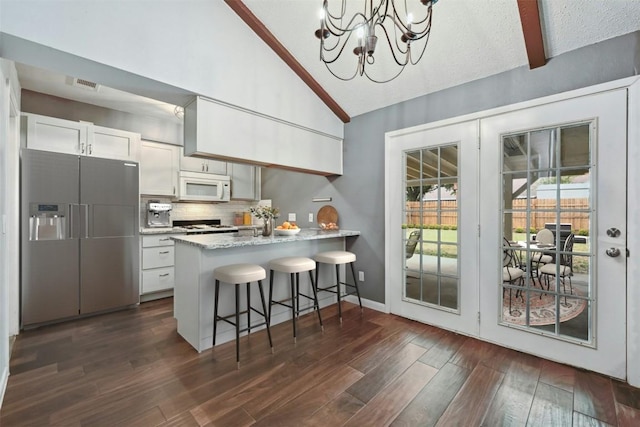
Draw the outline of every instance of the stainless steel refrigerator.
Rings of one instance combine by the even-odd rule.
[[[139,302],[139,224],[138,163],[132,162],[25,149],[21,150],[21,318],[23,327],[129,306]]]

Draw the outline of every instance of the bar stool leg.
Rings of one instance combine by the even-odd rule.
[[[342,322],[341,302],[340,284],[340,280],[339,265],[336,265],[336,272],[337,284],[336,288],[337,294],[337,299],[338,303],[339,313],[340,324],[342,325],[343,321]]]
[[[240,363],[239,352],[240,324],[239,317],[240,319],[239,298],[239,284],[235,284],[235,320],[236,326],[235,324],[236,330],[236,352],[237,368],[239,371]]]
[[[299,288],[300,287],[299,284],[300,279],[299,276],[299,272],[297,272],[295,273],[296,283],[296,316],[299,318],[300,309],[299,304],[300,299],[299,298],[300,293]]]
[[[292,322],[293,330],[294,344],[297,340],[296,327],[296,318],[295,299],[296,293],[295,295],[294,273],[290,273],[290,286],[291,300]]]
[[[247,306],[247,335],[249,335],[251,330],[251,306],[250,287],[250,283],[246,283]]]
[[[355,272],[354,263],[350,263],[351,269],[357,296],[361,312],[361,314],[363,313],[363,309],[360,296],[359,290],[358,286]]]
[[[215,293],[214,308],[213,329],[213,336],[212,345],[215,346],[217,328],[218,312],[219,290],[220,284],[219,280],[215,280]]]
[[[259,288],[261,301],[263,310],[263,314],[265,314],[266,316],[267,310],[265,302],[265,301],[263,288],[261,280],[258,280],[258,284]],[[270,327],[268,322],[266,322],[266,327],[272,354],[274,354],[274,350],[270,331]]]
[[[321,327],[322,332],[324,332],[324,327],[322,321],[317,293],[316,285],[314,281],[313,275],[311,271],[309,271],[309,274],[311,286],[314,298],[314,308],[316,309],[319,320]]]
[[[269,301],[268,320],[269,325],[271,321],[271,313],[273,297],[272,298],[274,284],[273,283],[274,275],[274,271],[270,269],[270,279],[269,284],[270,282],[269,297]]]

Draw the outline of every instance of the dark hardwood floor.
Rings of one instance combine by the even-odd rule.
[[[344,324],[340,328],[335,305],[322,310],[326,332],[322,333],[312,312],[300,319],[297,345],[293,341],[289,322],[272,327],[276,354],[270,352],[264,330],[241,339],[241,368],[236,370],[234,342],[230,342],[199,354],[177,335],[171,299],[141,304],[139,308],[52,326],[22,333],[15,342],[11,363],[11,374],[0,416],[1,426],[341,426],[609,426],[640,426],[640,390],[602,376],[565,366],[408,320],[365,309],[363,317],[355,306],[345,303]]]

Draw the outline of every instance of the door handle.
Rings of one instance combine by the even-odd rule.
[[[84,228],[84,236],[78,238],[89,238],[89,208],[88,204],[79,204],[80,210],[79,208],[80,229]]]
[[[614,227],[607,229],[607,231],[606,232],[609,237],[619,237],[621,233],[622,232],[618,229]]]
[[[614,247],[610,248],[605,251],[608,256],[613,258],[618,257],[621,253],[619,249],[617,248],[612,248]]]

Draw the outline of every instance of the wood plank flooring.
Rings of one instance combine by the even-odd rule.
[[[297,343],[293,343],[290,322],[272,327],[275,354],[271,354],[264,330],[241,338],[241,368],[236,370],[234,342],[227,343],[199,354],[177,335],[172,298],[143,304],[138,308],[23,332],[15,341],[11,362],[11,374],[0,414],[0,426],[344,426],[640,426],[640,390],[600,375],[565,366],[401,318],[365,309],[363,316],[355,305],[344,303],[344,323],[340,327],[335,304],[322,310],[326,331],[322,333],[312,312],[300,318]]]

